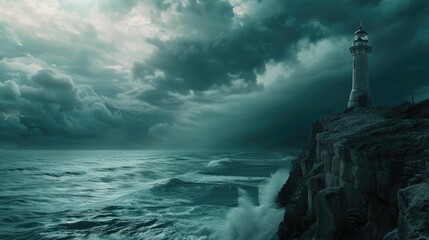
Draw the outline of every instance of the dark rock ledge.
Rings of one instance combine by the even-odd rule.
[[[342,114],[322,117],[314,124],[313,131],[308,144],[298,158],[293,163],[289,178],[278,195],[278,202],[285,210],[284,220],[280,224],[278,232],[279,240],[306,239],[326,240],[347,239],[384,240],[403,239],[424,240],[429,239],[429,100],[416,104],[403,104],[394,108],[355,109]]]

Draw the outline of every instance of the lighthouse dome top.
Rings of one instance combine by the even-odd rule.
[[[355,37],[355,41],[368,41],[368,33],[365,31],[363,29],[362,22],[358,30],[354,32]]]
[[[365,31],[364,31],[362,26],[361,25],[357,31],[356,30],[354,34],[356,35],[359,34],[364,34],[368,35],[369,34]]]

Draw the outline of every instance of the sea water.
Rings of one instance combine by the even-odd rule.
[[[289,153],[275,152],[173,151],[110,151],[44,150],[30,151],[0,150],[0,239],[140,239],[155,240],[168,239],[263,240],[276,239],[276,232],[284,211],[276,206],[275,197],[287,177],[292,157]]]

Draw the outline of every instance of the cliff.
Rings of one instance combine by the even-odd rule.
[[[278,234],[280,240],[299,239],[329,240],[334,239],[383,239],[387,240],[400,239],[429,239],[429,100],[416,104],[404,104],[394,108],[355,109],[338,115],[321,117],[313,126],[313,131],[308,144],[298,158],[293,162],[289,177],[278,195],[278,203],[285,208],[284,220],[279,227]]]

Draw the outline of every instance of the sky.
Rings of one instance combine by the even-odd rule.
[[[413,95],[416,100],[429,99],[429,80],[427,72],[429,61],[429,1],[424,0],[146,0],[1,0],[0,5],[0,148],[146,149],[158,148],[185,149],[215,148],[264,149],[274,147],[300,147],[307,139],[313,122],[321,115],[344,111],[351,88],[352,58],[349,49],[355,31],[362,21],[373,49],[369,57],[370,85],[374,105],[381,106],[397,104]]]

